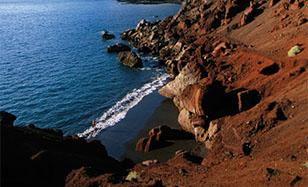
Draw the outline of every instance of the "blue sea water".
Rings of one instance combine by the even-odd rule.
[[[16,124],[23,125],[31,123],[43,128],[59,128],[66,134],[73,134],[82,133],[79,135],[93,137],[101,130],[89,128],[91,121],[95,119],[98,121],[98,128],[104,128],[114,125],[126,116],[127,110],[137,105],[143,97],[151,93],[165,82],[167,78],[157,66],[157,62],[152,58],[143,56],[144,63],[146,68],[140,69],[130,69],[118,63],[115,54],[106,53],[106,46],[120,41],[119,34],[126,29],[135,27],[139,20],[143,18],[154,21],[156,15],[160,18],[175,14],[179,10],[179,5],[171,4],[147,5],[139,5],[120,3],[114,0],[0,0],[0,110],[4,110],[17,115]],[[102,42],[100,35],[101,30],[107,30],[117,35],[117,39]]]

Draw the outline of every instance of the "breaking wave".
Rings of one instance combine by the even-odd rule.
[[[101,117],[96,120],[96,124],[95,127],[91,127],[85,130],[84,132],[77,134],[80,137],[89,138],[87,139],[92,138],[98,135],[102,130],[115,125],[120,121],[125,118],[125,117],[129,110],[135,106],[146,96],[150,94],[157,89],[164,85],[167,80],[169,76],[165,73],[160,75],[152,81],[143,85],[140,89],[135,89],[130,92],[119,101],[102,115]]]

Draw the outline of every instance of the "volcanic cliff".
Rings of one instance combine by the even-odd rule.
[[[159,90],[160,94],[171,99],[179,111],[178,121],[182,129],[195,137],[196,141],[205,147],[206,153],[202,156],[192,152],[178,151],[173,158],[164,163],[149,161],[132,166],[127,163],[120,163],[107,156],[103,149],[100,152],[98,143],[87,143],[81,139],[72,137],[64,138],[55,132],[48,132],[32,127],[19,128],[8,125],[1,125],[2,151],[6,153],[2,159],[4,184],[15,182],[8,174],[17,175],[14,171],[21,172],[14,160],[20,162],[24,159],[26,164],[23,168],[41,167],[44,172],[46,160],[51,159],[58,164],[49,164],[56,170],[60,166],[61,176],[57,176],[57,184],[64,184],[68,186],[105,186],[109,184],[121,186],[284,186],[292,185],[308,186],[308,55],[308,28],[307,19],[308,15],[307,0],[256,0],[252,1],[242,0],[188,0],[183,3],[180,11],[174,16],[155,22],[141,21],[136,28],[123,32],[121,38],[127,41],[141,53],[149,53],[160,58],[173,80]],[[159,127],[149,132],[149,137],[139,142],[138,149],[148,151],[152,144],[159,144],[167,128]],[[20,144],[26,140],[31,142],[42,141],[48,143],[40,144],[35,149],[26,143],[20,148]],[[36,171],[26,172],[19,181],[31,179]],[[67,149],[62,145],[68,142],[82,148],[77,150]],[[41,171],[37,176],[52,180]],[[82,166],[95,167],[99,172],[93,173],[91,168]],[[28,134],[38,138],[29,140]],[[29,152],[23,152],[25,147],[29,148]],[[20,154],[11,150],[17,148]],[[109,165],[114,164],[114,168]]]

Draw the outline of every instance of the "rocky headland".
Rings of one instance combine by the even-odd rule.
[[[1,113],[2,184],[6,186],[13,184],[67,186],[226,186],[308,186],[308,180],[308,61],[308,28],[307,19],[308,15],[307,0],[256,0],[252,1],[238,0],[215,1],[189,0],[183,3],[181,9],[176,15],[161,21],[151,22],[142,19],[135,28],[122,33],[121,38],[127,41],[141,53],[147,53],[158,56],[172,80],[159,90],[160,94],[172,100],[179,112],[178,119],[181,130],[172,129],[166,126],[159,126],[150,130],[147,136],[141,139],[136,146],[137,151],[150,151],[159,147],[170,139],[180,139],[191,138],[203,145],[206,152],[200,156],[197,151],[190,152],[179,150],[166,162],[160,163],[156,160],[149,160],[141,163],[133,164],[128,160],[120,162],[109,157],[101,144],[97,142],[90,142],[74,137],[63,137],[60,132],[39,129],[33,126],[25,127],[16,127],[11,124],[15,117],[7,113]],[[131,55],[130,48],[125,47],[120,57],[124,61],[131,58],[124,56]]]

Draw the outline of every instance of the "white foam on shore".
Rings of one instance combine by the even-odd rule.
[[[92,138],[98,135],[102,130],[115,125],[123,119],[124,119],[129,110],[135,106],[146,96],[150,94],[157,89],[164,85],[169,77],[168,74],[161,74],[163,75],[159,75],[156,79],[151,82],[144,84],[141,88],[137,89],[134,89],[134,90],[130,92],[108,110],[99,118],[95,121],[97,122],[95,127],[91,127],[85,130],[84,132],[77,134],[80,137],[88,138]]]

